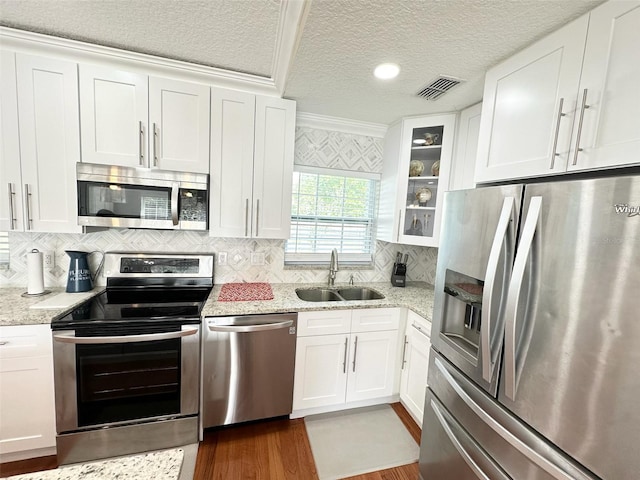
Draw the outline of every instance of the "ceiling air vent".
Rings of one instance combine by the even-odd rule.
[[[428,100],[435,100],[457,85],[464,81],[453,77],[452,77],[439,76],[417,93],[417,95]]]

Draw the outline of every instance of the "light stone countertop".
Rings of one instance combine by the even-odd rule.
[[[88,299],[87,295],[80,296],[77,302],[72,304],[65,308],[41,309],[30,309],[31,306],[49,299],[58,294],[65,292],[65,287],[47,287],[46,290],[50,290],[51,294],[40,296],[26,298],[21,296],[26,290],[26,288],[0,288],[0,326],[34,325],[41,324],[50,324],[52,319],[58,316],[66,314],[72,310],[81,303]],[[95,296],[105,290],[104,287],[95,287],[94,292]]]
[[[178,480],[181,471],[184,455],[183,449],[172,449],[110,459],[101,461],[78,464],[60,467],[56,469],[8,477],[9,480]]]
[[[305,288],[322,287],[327,288],[327,284],[293,284],[277,283],[271,284],[274,300],[236,302],[221,302],[217,300],[222,285],[215,285],[202,312],[203,316],[226,316],[311,311],[338,309],[374,308],[389,307],[407,307],[430,322],[432,318],[434,292],[433,286],[425,282],[407,282],[407,287],[394,287],[388,282],[371,282],[369,283],[358,283],[353,287],[367,287],[375,290],[383,294],[386,298],[377,300],[310,302],[299,299],[295,292],[296,288]],[[334,289],[350,287],[347,283],[335,284]]]
[[[397,307],[407,307],[431,322],[433,307],[433,286],[425,282],[408,282],[406,288],[392,287],[389,282],[376,282],[374,283],[360,283],[353,286],[371,288],[383,294],[386,298],[379,300],[355,301],[312,302],[300,300],[295,293],[296,288],[326,287],[326,284],[291,284],[275,283],[271,284],[274,300],[239,302],[221,302],[217,301],[222,284],[215,285],[202,311],[203,316],[226,316],[338,309]],[[47,288],[53,292],[46,296],[25,298],[20,295],[26,290],[22,288],[0,288],[0,326],[50,324],[53,318],[66,314],[88,298],[84,296],[76,303],[65,308],[51,309],[29,309],[30,306],[63,292],[65,288]],[[96,287],[95,294],[101,293],[105,287]],[[339,283],[334,288],[347,287],[351,285]]]

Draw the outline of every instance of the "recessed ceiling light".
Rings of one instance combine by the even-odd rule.
[[[391,63],[385,63],[377,66],[374,71],[374,74],[377,78],[385,80],[395,78],[398,74],[400,69],[398,65]]]

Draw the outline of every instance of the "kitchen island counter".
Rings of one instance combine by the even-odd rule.
[[[407,307],[430,322],[432,317],[434,292],[433,286],[425,282],[407,282],[407,286],[401,288],[392,286],[387,282],[376,282],[374,283],[362,283],[354,285],[344,284],[336,284],[332,289],[348,288],[353,287],[359,288],[364,287],[373,289],[384,295],[385,299],[375,300],[334,301],[317,302],[303,301],[296,294],[296,289],[321,288],[328,288],[326,284],[297,284],[277,283],[271,284],[274,299],[270,300],[248,301],[217,301],[222,285],[216,285],[212,291],[202,313],[204,317],[217,316],[229,316],[326,310],[335,309],[349,309],[395,307]]]

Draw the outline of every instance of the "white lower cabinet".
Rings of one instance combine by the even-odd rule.
[[[15,460],[49,454],[55,452],[55,410],[51,332],[49,325],[29,325],[0,327],[0,462]]]
[[[300,312],[298,319],[298,336],[296,354],[293,407],[294,412],[303,410],[342,405],[346,407],[351,403],[367,401],[374,405],[376,398],[385,399],[398,393],[395,386],[399,360],[398,349],[401,308],[380,308],[378,309],[336,310],[313,312]]]
[[[402,365],[400,389],[400,400],[416,422],[422,427],[425,396],[427,385],[427,375],[429,359],[430,343],[430,323],[410,310],[408,317],[406,330]]]

